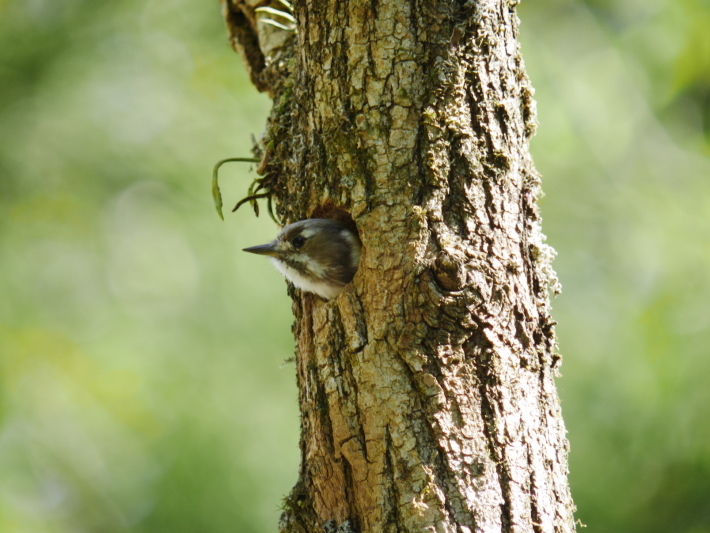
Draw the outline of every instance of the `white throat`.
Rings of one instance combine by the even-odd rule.
[[[275,257],[271,257],[272,264],[290,281],[297,287],[307,291],[312,292],[328,300],[333,298],[343,291],[343,287],[329,284],[324,281],[316,281],[305,277],[295,269],[287,265]]]

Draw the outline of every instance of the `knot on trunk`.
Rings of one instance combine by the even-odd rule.
[[[434,266],[434,275],[439,285],[446,290],[451,291],[458,291],[463,289],[466,284],[466,274],[464,268],[464,260],[457,258],[445,251],[441,251],[437,256]]]

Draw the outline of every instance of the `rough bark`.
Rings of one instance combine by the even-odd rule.
[[[245,60],[256,87],[271,94],[275,103],[262,143],[268,187],[284,224],[310,217],[337,218],[355,223],[365,248],[354,282],[331,302],[292,289],[301,425],[301,463],[298,482],[286,500],[280,527],[281,532],[359,531],[364,532],[574,532],[573,507],[567,480],[567,444],[554,379],[559,360],[547,294],[557,283],[550,265],[552,252],[543,242],[537,205],[539,181],[527,147],[536,125],[534,101],[516,38],[518,27],[514,1],[414,0],[299,0],[295,5],[298,33],[273,47],[247,2],[222,0],[233,44]]]

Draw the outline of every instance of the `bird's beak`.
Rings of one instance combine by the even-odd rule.
[[[255,246],[243,249],[243,251],[260,255],[274,256],[278,255],[275,244],[276,243],[272,242],[267,244]]]

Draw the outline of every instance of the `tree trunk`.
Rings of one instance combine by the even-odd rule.
[[[553,252],[543,241],[537,205],[540,181],[529,156],[529,140],[536,126],[535,106],[518,45],[515,0],[348,0],[299,0],[294,7],[298,30],[292,34],[255,21],[262,16],[243,0],[222,0],[234,47],[242,53],[255,86],[274,97],[274,107],[261,146],[265,153],[263,181],[284,224],[315,216],[354,222],[364,245],[357,277],[332,302],[292,289],[301,425],[301,463],[298,482],[286,500],[280,524],[281,532],[574,532],[573,507],[567,480],[567,442],[554,381],[559,360],[547,294],[558,286],[550,264]]]

